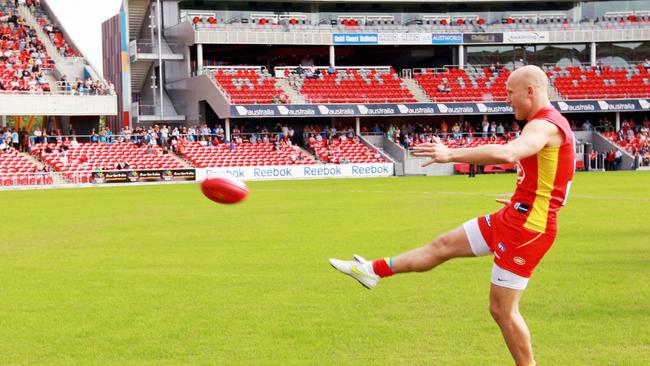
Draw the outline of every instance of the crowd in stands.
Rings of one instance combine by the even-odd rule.
[[[0,93],[15,92],[33,92],[50,91],[50,86],[44,78],[43,69],[52,68],[53,62],[49,57],[43,45],[38,38],[35,31],[23,23],[23,19],[17,15],[14,8],[0,6]]]
[[[603,136],[609,139],[630,154],[635,158],[635,166],[650,166],[650,120],[647,116],[639,123],[631,118],[622,120],[620,129],[616,131],[612,128],[605,127],[601,129]],[[620,150],[607,151],[606,162],[606,166],[613,170],[620,168]]]
[[[39,39],[36,31],[25,24],[24,19],[17,15],[17,7],[26,5],[39,19],[39,23],[50,37],[62,56],[78,56],[77,52],[68,45],[59,29],[51,23],[40,7],[40,0],[1,0],[0,5],[0,93],[27,93],[60,92],[82,95],[99,94],[115,94],[114,87],[109,81],[106,85],[103,81],[90,78],[83,80],[79,78],[73,81],[67,79],[65,75],[54,85],[49,84],[44,74],[44,70],[53,69],[54,62],[48,54],[45,47]]]
[[[14,7],[23,6],[28,7],[37,20],[38,24],[42,27],[44,32],[48,35],[55,46],[60,55],[65,57],[80,56],[67,42],[64,38],[62,33],[57,26],[53,24],[45,12],[41,9],[41,0],[9,0],[13,5]]]
[[[57,86],[60,90],[60,91],[74,95],[106,95],[104,94],[115,95],[115,89],[112,81],[107,81],[106,84],[101,80],[90,77],[84,80],[78,77],[73,81],[69,81],[66,75],[62,75],[58,81]]]
[[[20,129],[16,129],[8,127],[0,129],[0,135],[2,139],[2,143],[7,147],[11,147],[18,151],[22,152],[26,152],[29,150],[30,142],[29,134],[25,128]]]
[[[329,127],[323,127],[316,125],[307,125],[303,130],[303,139],[308,150],[316,156],[316,160],[322,163],[347,164],[350,163],[376,163],[385,161],[379,152],[372,149],[361,143],[359,136],[356,135],[353,128],[349,126]]]
[[[217,125],[213,130],[204,124],[187,128],[180,137],[175,152],[184,157],[197,167],[220,166],[249,166],[299,164],[315,164],[314,160],[306,154],[294,141],[295,133],[293,128],[283,123],[277,123],[272,129],[262,125],[257,125],[254,129],[248,130],[243,126],[235,125],[231,132],[231,139],[227,141],[223,126]]]
[[[369,130],[365,125],[361,129],[362,134],[369,133],[377,134],[380,133],[385,134],[391,140],[407,149],[422,143],[431,142],[434,136],[438,136],[450,145],[461,146],[472,144],[473,141],[477,141],[493,143],[503,143],[519,136],[520,132],[520,125],[515,121],[507,122],[491,120],[486,118],[478,124],[473,124],[467,121],[461,122],[449,122],[445,121],[425,123],[385,124],[380,125],[376,124]]]
[[[0,130],[0,185],[5,186],[53,184],[53,178],[47,174],[51,170],[47,164],[38,165],[19,152],[23,151],[25,145],[29,145],[29,137],[25,130],[17,131],[11,128],[4,128]]]
[[[276,123],[273,127],[260,124],[255,126],[233,125],[231,139],[227,140],[224,128],[220,125],[210,128],[206,124],[191,126],[154,125],[149,127],[125,128],[116,133],[106,126],[91,131],[90,135],[77,137],[72,127],[65,136],[60,130],[49,131],[37,126],[30,136],[24,127],[18,130],[9,127],[0,129],[0,153],[8,167],[17,169],[21,173],[48,173],[49,164],[64,173],[79,169],[89,171],[97,169],[108,170],[180,167],[173,158],[164,156],[173,152],[185,158],[197,167],[332,163],[337,164],[385,162],[381,153],[365,145],[350,126],[333,126],[305,125],[301,136],[287,123]],[[429,122],[376,124],[361,126],[361,134],[382,134],[407,149],[422,143],[431,142],[436,135],[449,147],[471,147],[489,143],[504,144],[520,134],[520,125],[515,121],[484,119],[479,122],[438,120]],[[650,166],[650,120],[647,116],[640,121],[633,118],[624,118],[618,131],[605,116],[593,124],[588,118],[570,121],[575,129],[596,130],[621,148],[604,151],[592,151],[589,157],[593,167],[604,165],[607,170],[621,170],[624,150],[635,158],[635,166]],[[11,160],[20,152],[27,152],[39,157],[48,164],[41,166]],[[315,158],[305,154],[298,144],[301,138],[305,147]],[[103,159],[104,153],[111,159]],[[94,153],[85,157],[85,152]],[[599,164],[593,164],[599,158]]]
[[[39,25],[43,28],[43,31],[47,34],[61,56],[66,57],[79,57],[79,53],[71,46],[68,44],[59,28],[52,23],[47,16],[43,14],[38,20]]]

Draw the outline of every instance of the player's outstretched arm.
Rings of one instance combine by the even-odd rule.
[[[515,139],[504,145],[490,144],[472,148],[468,148],[448,149],[437,137],[432,143],[422,144],[414,147],[414,155],[421,157],[430,157],[423,167],[436,163],[445,163],[452,162],[476,164],[483,165],[507,163],[512,163],[537,153],[547,144],[553,135],[559,133],[558,128],[553,124],[544,120],[533,120],[526,124],[519,138]]]

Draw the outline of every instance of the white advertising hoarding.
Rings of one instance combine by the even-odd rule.
[[[550,37],[549,32],[542,31],[538,32],[503,32],[503,43],[509,44],[526,43],[550,43]]]
[[[391,163],[369,163],[365,164],[296,165],[282,166],[259,166],[237,167],[196,168],[196,181],[202,181],[208,177],[217,176],[230,176],[244,181],[259,180],[280,180],[303,179],[342,178],[385,177],[394,175],[394,165]]]

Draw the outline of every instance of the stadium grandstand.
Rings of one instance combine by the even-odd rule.
[[[3,235],[0,245],[0,366],[55,365],[475,365],[650,366],[650,225],[650,0],[0,0],[0,189]],[[550,109],[540,92],[546,74]]]
[[[577,168],[603,170],[611,152],[619,156],[617,169],[643,169],[649,164],[648,121],[650,110],[650,7],[645,2],[629,1],[502,2],[382,1],[369,7],[362,2],[272,2],[136,0],[124,1],[119,13],[102,24],[103,76],[91,67],[45,1],[4,1],[0,2],[0,102],[6,148],[1,157],[3,185],[88,183],[112,170],[123,170],[116,181],[125,181],[125,172],[179,171],[183,181],[190,170],[198,177],[207,169],[269,166],[348,165],[389,166],[390,175],[440,175],[466,172],[466,167],[449,165],[420,168],[420,159],[410,155],[410,148],[437,135],[451,148],[509,141],[517,136],[521,124],[513,120],[504,86],[511,72],[524,64],[540,65],[549,77],[551,102],[573,122],[577,138]],[[20,174],[46,177],[42,179],[13,179]],[[488,172],[513,171],[510,166],[484,170]]]

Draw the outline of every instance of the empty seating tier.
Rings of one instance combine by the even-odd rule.
[[[218,68],[214,73],[214,79],[228,95],[232,104],[267,104],[288,103],[289,99],[283,92],[279,86],[276,86],[276,81],[266,70],[256,69],[224,69]]]
[[[236,144],[232,150],[225,144],[220,144],[216,146],[205,146],[198,142],[184,142],[179,150],[184,157],[198,168],[216,167],[270,166],[300,164],[315,164],[315,161],[296,146],[289,146],[285,145],[276,147],[273,143],[244,143]]]
[[[650,74],[642,65],[638,65],[593,67],[589,66],[572,66],[564,68],[556,67],[547,68],[546,73],[554,86],[565,99],[640,98],[650,97]]]
[[[343,69],[339,68],[333,73],[322,72],[312,77],[307,77],[303,74],[295,83],[296,87],[308,103],[375,103],[416,102],[416,100],[394,70],[385,68],[379,69]]]
[[[38,172],[39,167],[31,160],[13,148],[8,148],[4,151],[0,151],[0,184],[3,186],[28,185],[40,185],[53,183],[53,178],[46,173],[42,173]]]
[[[415,74],[415,78],[422,88],[432,101],[437,102],[493,101],[506,101],[506,95],[505,84],[510,73],[507,68],[502,68],[490,70],[490,67],[469,67],[468,69],[446,68],[438,71],[431,69],[424,70],[424,72]]]
[[[381,163],[385,161],[378,152],[371,149],[359,142],[356,142],[352,140],[343,141],[335,140],[330,144],[328,144],[327,140],[323,139],[322,141],[315,141],[310,144],[310,147],[321,160],[326,163],[333,163],[337,164],[342,163]]]

